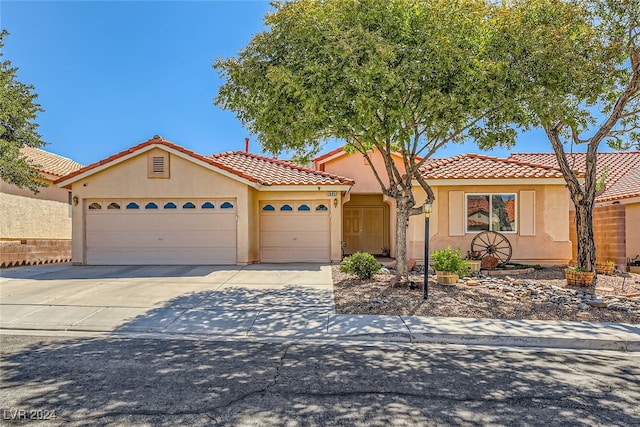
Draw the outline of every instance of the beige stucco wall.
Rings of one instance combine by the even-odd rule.
[[[238,219],[237,228],[237,264],[246,264],[260,261],[260,232],[259,203],[264,200],[324,200],[331,211],[331,259],[338,262],[341,258],[340,238],[342,228],[341,215],[335,215],[333,199],[337,199],[337,205],[341,207],[341,195],[338,191],[336,196],[328,196],[327,190],[321,191],[311,186],[308,191],[267,191],[260,191],[243,183],[173,154],[169,154],[170,175],[169,179],[147,178],[147,161],[148,155],[153,156],[155,150],[143,153],[72,184],[73,195],[79,198],[78,204],[73,207],[74,220],[73,229],[73,263],[85,263],[84,244],[84,230],[83,208],[85,199],[120,199],[175,198],[176,200],[194,198],[235,198]]]
[[[535,191],[535,235],[527,236],[520,235],[520,223],[522,215],[530,214],[517,209],[518,223],[516,233],[503,233],[511,243],[513,251],[511,261],[518,262],[541,264],[565,264],[571,259],[571,243],[569,239],[569,213],[565,187],[561,185],[515,185],[499,185],[483,186],[484,185],[435,187],[437,191],[437,200],[431,222],[431,232],[430,249],[442,249],[448,246],[461,249],[464,255],[469,248],[475,233],[466,233],[462,236],[451,236],[449,229],[449,199],[448,195],[450,191],[464,191],[470,193],[516,193],[520,204],[520,191]],[[416,234],[420,232],[419,225],[415,220],[413,226],[417,229],[411,233]],[[434,224],[433,217],[437,218]]]
[[[73,195],[79,199],[79,203],[73,207],[73,263],[84,263],[84,238],[85,232],[83,214],[84,199],[171,198],[179,199],[198,198],[235,198],[238,218],[237,231],[237,263],[244,264],[251,262],[249,247],[249,205],[248,188],[244,184],[203,167],[173,154],[169,155],[170,179],[147,178],[147,153],[143,153],[72,184]]]
[[[640,254],[640,202],[626,205],[626,254],[628,258],[633,258]]]
[[[68,190],[51,185],[44,187],[36,194],[25,188],[21,189],[14,185],[0,181],[0,240],[15,239],[71,239],[71,224],[70,211],[68,203]],[[51,184],[50,180],[44,181]]]

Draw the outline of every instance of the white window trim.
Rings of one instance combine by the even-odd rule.
[[[505,195],[510,196],[510,195],[514,196],[514,219],[515,223],[513,231],[496,231],[502,234],[518,234],[518,197],[517,193],[501,192],[495,193],[464,193],[464,202],[465,234],[478,234],[484,231],[491,231],[491,221],[493,210],[491,199],[491,196],[498,195],[503,196]],[[468,196],[489,196],[489,230],[468,230]]]

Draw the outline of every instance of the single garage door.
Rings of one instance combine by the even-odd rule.
[[[139,199],[137,200],[87,200],[86,205],[86,262],[91,265],[198,264],[236,264],[236,199],[211,200]]]
[[[260,203],[260,246],[261,262],[330,262],[330,217],[327,202],[313,201],[270,201]]]

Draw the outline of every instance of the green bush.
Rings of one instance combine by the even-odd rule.
[[[434,262],[434,269],[437,271],[445,271],[455,273],[462,277],[470,275],[470,269],[468,265],[462,257],[460,249],[452,250],[450,246],[446,249],[432,251],[431,257]]]
[[[369,279],[381,269],[381,265],[372,254],[357,252],[352,255],[345,258],[340,265],[340,271],[344,273],[354,274],[361,279]]]

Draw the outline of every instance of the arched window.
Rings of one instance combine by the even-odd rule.
[[[127,204],[126,209],[139,209],[139,205],[138,204],[134,202],[131,202]]]
[[[108,205],[107,209],[113,209],[117,210],[121,209],[120,205],[118,203],[114,202],[113,202]]]
[[[304,204],[303,204],[298,207],[298,211],[310,211],[310,207],[308,205]]]
[[[94,202],[90,204],[88,208],[90,210],[98,210],[102,209],[101,205],[99,203],[95,202]]]
[[[201,207],[203,209],[214,209],[214,207],[213,203],[209,202],[205,202]]]
[[[150,202],[145,205],[145,209],[158,209],[158,205],[157,204],[153,202]]]
[[[275,209],[272,205],[268,204],[263,207],[263,211],[275,211]]]
[[[286,204],[284,205],[282,205],[280,209],[282,211],[292,211],[293,209],[290,205]]]
[[[194,203],[190,202],[186,202],[183,206],[182,205],[183,209],[195,209],[195,207]]]
[[[224,202],[220,207],[222,209],[230,209],[234,207],[232,203],[228,202]]]
[[[328,211],[328,207],[326,205],[322,204],[318,205],[315,209],[317,211]]]
[[[169,202],[164,205],[164,209],[176,209],[176,205],[172,202]]]

